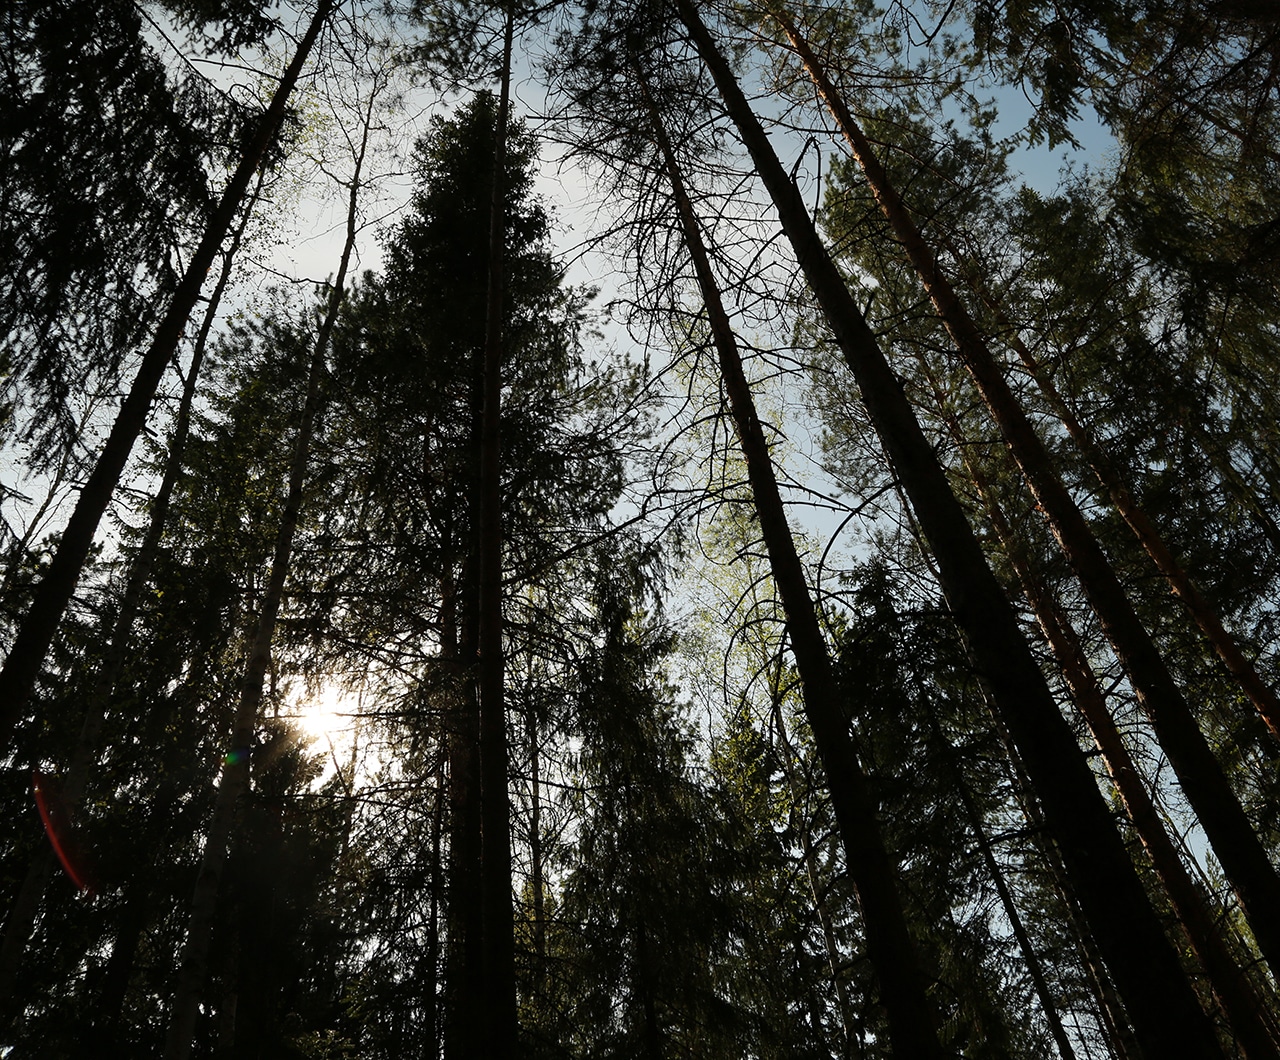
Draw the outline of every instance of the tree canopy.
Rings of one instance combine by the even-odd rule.
[[[476,1060],[645,1058],[1280,1058],[1280,785],[1280,433],[1280,256],[1280,16],[1248,0],[1133,0],[1127,3],[613,0],[522,8],[508,2],[17,1],[0,19],[0,447],[1,833],[0,1055],[55,1060],[107,1056]]]

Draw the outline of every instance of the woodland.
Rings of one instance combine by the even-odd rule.
[[[0,1059],[578,1060],[1280,1059],[1280,613],[1280,9],[1265,0],[409,0],[7,0],[0,21],[0,909]],[[1033,152],[1070,162],[1046,183],[1023,175]],[[280,262],[306,244],[325,259],[292,272]]]

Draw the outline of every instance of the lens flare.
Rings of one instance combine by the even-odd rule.
[[[83,867],[75,856],[75,837],[70,824],[70,815],[56,788],[38,769],[33,774],[33,794],[47,835],[54,851],[68,877],[78,889],[92,896],[92,890]]]

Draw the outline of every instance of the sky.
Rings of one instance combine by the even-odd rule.
[[[277,202],[260,209],[261,224],[237,274],[246,281],[230,299],[231,311],[251,309],[258,290],[266,283],[312,286],[335,273],[345,232],[345,194],[308,156],[325,161],[329,170],[343,172],[342,143],[334,118],[325,119],[327,85],[314,80],[302,106],[315,128],[295,152],[287,171],[302,176],[273,192]],[[407,158],[414,138],[426,128],[429,115],[449,109],[450,101],[429,88],[401,83],[398,105],[381,113],[379,148],[366,173],[376,176],[362,205],[363,225],[356,250],[352,273],[378,268],[381,258],[379,233],[393,222],[412,192]],[[569,263],[568,283],[602,285],[601,304],[626,283],[613,259],[585,247],[608,219],[590,180],[554,145],[546,143],[536,187],[555,216],[555,252]],[[1064,165],[1104,165],[1111,138],[1095,120],[1080,120],[1073,128],[1081,148],[1021,147],[1010,160],[1030,186],[1044,193],[1054,190]],[[49,485],[44,480],[22,480],[13,454],[0,454],[0,474],[33,500],[28,505],[6,496],[3,512],[19,528],[32,516]],[[834,139],[817,152],[804,150],[802,140],[779,135],[774,137],[788,167],[803,155],[799,178],[811,182],[806,199],[815,202],[819,191],[812,183],[840,146]],[[517,57],[514,90],[515,108],[537,126],[537,116],[548,109],[530,54]],[[1031,115],[1031,105],[1015,88],[994,92],[998,112],[997,135],[1016,136]],[[201,63],[200,70],[225,86],[252,83],[245,68],[224,68]],[[182,34],[156,23],[157,46],[179,66],[174,46]],[[624,350],[631,342],[618,326],[605,326],[607,343]],[[68,495],[64,489],[63,503],[51,509],[41,533],[56,529]],[[256,59],[265,68],[282,65],[283,58]]]

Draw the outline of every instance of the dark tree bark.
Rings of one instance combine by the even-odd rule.
[[[150,917],[152,895],[144,890],[126,896],[118,918],[115,938],[105,966],[102,986],[95,1003],[93,1042],[84,1043],[83,1060],[95,1060],[101,1056],[126,1055],[126,1043],[122,1040],[124,1007],[137,953]]]
[[[830,914],[819,888],[818,857],[808,820],[802,821],[799,828],[802,851],[810,893],[823,935],[830,980],[835,991],[847,1053],[851,1058],[863,1056],[862,1038],[849,997],[848,985],[838,966],[839,950]],[[796,756],[788,735],[778,692],[778,683],[775,677],[772,683],[772,715],[781,753],[781,764],[794,805],[800,806],[802,802],[802,778],[796,776]]]
[[[484,1000],[482,965],[483,908],[481,898],[481,817],[479,760],[480,730],[475,684],[470,675],[475,663],[475,587],[471,563],[464,563],[460,587],[447,573],[442,588],[442,659],[453,675],[450,701],[446,713],[448,766],[448,924],[445,975],[446,1000],[444,1026],[445,1060],[479,1060],[482,1047]]]
[[[1098,481],[1143,548],[1168,583],[1173,594],[1181,600],[1228,671],[1235,678],[1273,734],[1280,738],[1280,699],[1263,680],[1231,634],[1226,630],[1214,606],[1203,596],[1132,491],[1091,430],[1077,416],[1021,338],[995,294],[976,277],[969,280],[970,286],[1006,331],[1007,344],[1016,353],[1087,462]],[[1241,491],[1238,473],[1226,462],[1215,460],[1212,446],[1206,447],[1202,438],[1202,446],[1246,504],[1251,502],[1260,525],[1276,547],[1280,547],[1280,532],[1270,514],[1258,505],[1250,490]],[[953,258],[961,260],[954,247],[947,247]],[[797,36],[797,49],[803,42]]]
[[[902,1056],[943,1057],[937,1036],[935,1015],[925,993],[926,983],[903,910],[897,867],[884,842],[864,773],[853,748],[826,644],[787,521],[767,445],[741,361],[733,331],[723,304],[682,174],[656,108],[646,93],[651,125],[675,199],[686,247],[691,255],[718,354],[721,371],[773,575],[786,615],[786,625],[802,684],[804,708],[821,758],[846,854],[846,865],[854,882],[862,912],[868,955],[880,981],[881,1001],[887,1011],[894,1050]]]
[[[926,290],[1093,607],[1220,862],[1233,885],[1262,952],[1273,967],[1280,966],[1280,878],[1191,711],[1087,523],[1055,469],[1049,453],[1006,382],[979,329],[954,292],[863,133],[815,61],[808,68],[837,119],[874,194]],[[1150,522],[1130,505],[1126,517],[1197,620],[1226,637],[1225,631],[1186,577],[1155,538]],[[1273,698],[1233,643],[1213,642],[1269,724]],[[774,13],[807,63],[814,59],[789,19]],[[1127,497],[1127,491],[1117,490],[1112,496]]]
[[[517,1023],[510,831],[509,754],[505,703],[502,604],[502,530],[500,429],[503,353],[505,202],[504,171],[506,162],[515,7],[506,3],[500,96],[496,119],[490,223],[484,360],[479,523],[479,634],[477,662],[480,722],[480,783],[482,830],[483,967],[485,1004],[485,1057],[489,1060],[509,1060],[516,1056]]]
[[[1061,1019],[1057,1004],[1045,976],[1043,964],[1025,927],[1004,873],[996,859],[985,830],[981,814],[973,799],[954,750],[942,733],[932,715],[930,721],[933,738],[940,750],[960,799],[983,861],[991,878],[1024,960],[1043,1013],[1047,1021],[1061,1060],[1075,1060],[1075,1053]]]
[[[0,672],[0,747],[8,745],[14,728],[23,715],[52,640],[76,586],[96,532],[146,418],[163,374],[174,354],[216,254],[231,227],[254,173],[258,170],[281,123],[298,77],[337,0],[319,0],[315,13],[217,207],[147,351],[96,464],[80,494],[52,560]]]
[[[1212,1030],[1151,907],[1081,751],[1062,716],[937,459],[881,349],[817,233],[797,189],[786,174],[736,80],[690,0],[675,0],[675,7],[713,77],[758,172],[769,191],[786,234],[860,390],[869,415],[937,561],[946,597],[978,670],[1024,762],[1089,921],[1132,1018],[1139,1041],[1150,1055],[1223,1055]]]
[[[536,982],[541,983],[545,977],[546,965],[546,876],[542,835],[540,730],[536,707],[531,704],[527,713],[530,799],[530,818],[528,830],[529,855],[531,866],[532,911],[533,917],[533,944],[535,963],[534,974]]]

